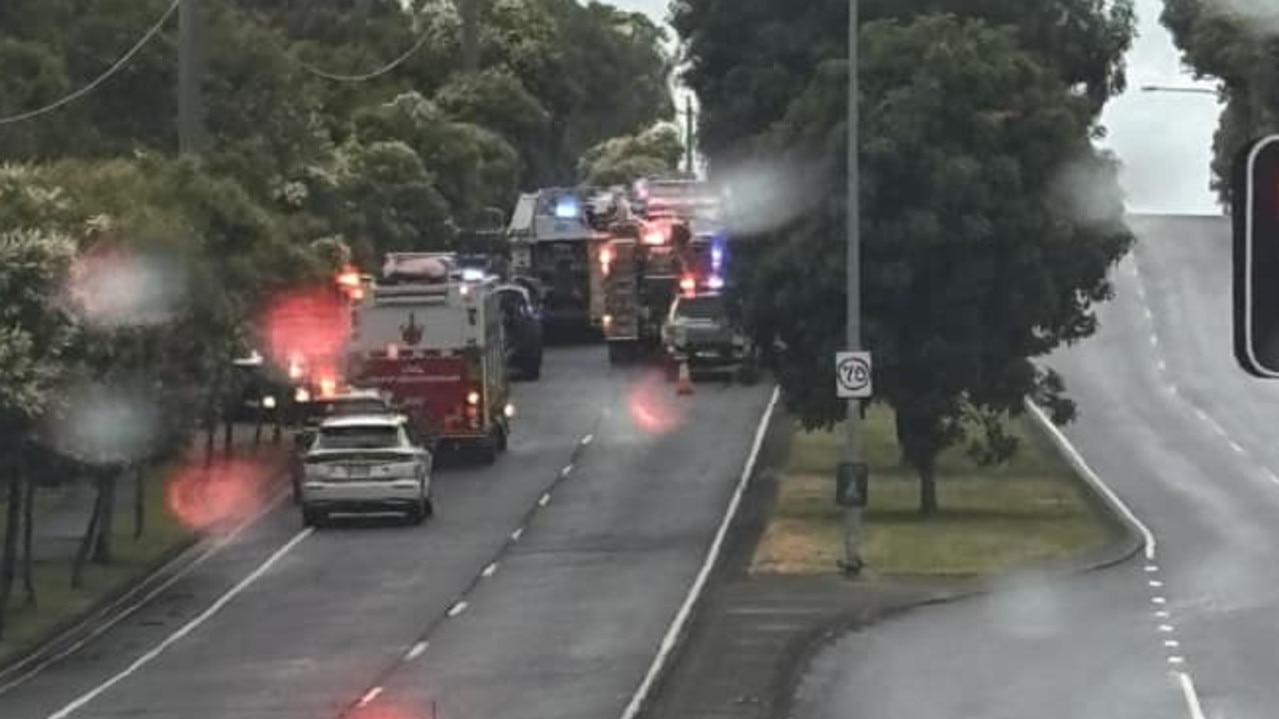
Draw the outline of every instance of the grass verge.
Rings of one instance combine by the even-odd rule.
[[[864,452],[871,469],[870,504],[866,511],[862,550],[869,574],[884,575],[967,577],[992,573],[1030,562],[1065,558],[1100,546],[1114,537],[1117,530],[1090,498],[1078,477],[1039,428],[1023,417],[1012,429],[1022,439],[1018,454],[1007,466],[981,467],[955,448],[940,458],[938,477],[939,515],[926,519],[918,516],[918,483],[912,469],[901,465],[890,409],[875,408],[864,423]],[[753,558],[751,573],[832,574],[842,554],[841,512],[834,504],[833,470],[840,451],[840,433],[795,431],[791,437],[790,459],[782,477],[775,507]]]
[[[24,606],[25,596],[20,583],[15,587],[6,610],[7,627],[5,639],[0,642],[0,666],[49,639],[51,634],[91,609],[101,598],[119,592],[145,576],[162,559],[190,537],[189,533],[165,508],[163,473],[156,469],[146,483],[146,527],[143,536],[135,540],[133,536],[133,497],[118,496],[113,528],[114,561],[109,565],[89,564],[85,567],[82,586],[76,590],[71,587],[72,560],[68,558],[34,562],[33,571],[37,600],[35,607]]]

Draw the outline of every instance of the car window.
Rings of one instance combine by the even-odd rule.
[[[681,298],[676,305],[675,311],[676,317],[694,319],[720,319],[723,315],[723,305],[722,298],[715,296]]]
[[[340,449],[381,449],[398,448],[404,445],[403,436],[400,428],[395,426],[375,425],[354,425],[356,426],[326,427],[321,429],[313,445],[313,449],[335,450]]]
[[[325,416],[349,416],[359,414],[381,414],[389,410],[386,404],[380,400],[368,398],[369,399],[349,399],[332,401],[327,403],[324,409]]]

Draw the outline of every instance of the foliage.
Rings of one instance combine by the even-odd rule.
[[[642,177],[660,175],[676,169],[683,151],[678,129],[667,122],[654,126],[638,134],[609,139],[587,150],[578,161],[578,174],[581,181],[595,185],[628,184]]]
[[[1059,422],[1074,414],[1060,378],[1032,363],[1055,347],[1087,337],[1096,329],[1092,306],[1110,296],[1106,272],[1129,248],[1113,159],[1096,153],[1089,142],[1096,102],[1074,90],[1059,62],[1024,48],[1018,28],[947,14],[871,21],[861,27],[861,205],[863,342],[876,353],[876,397],[894,406],[903,452],[922,477],[921,509],[929,513],[937,506],[932,481],[939,452],[970,439],[973,456],[985,461],[1004,460],[1016,447],[1004,431],[1003,417],[1020,412],[1023,398],[1030,395],[1049,405]],[[778,372],[791,410],[810,428],[829,426],[843,417],[845,407],[834,398],[830,358],[843,342],[847,62],[834,58],[819,64],[813,77],[766,132],[750,140],[755,152],[773,161],[775,191],[797,186],[810,201],[788,215],[774,218],[772,231],[746,240],[732,266],[738,277],[741,312],[764,346],[782,343]]]

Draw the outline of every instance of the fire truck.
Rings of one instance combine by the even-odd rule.
[[[439,253],[392,253],[387,256],[381,277],[370,283],[363,297],[355,304],[347,357],[347,377],[351,385],[386,391],[394,404],[411,417],[416,428],[438,446],[477,449],[486,463],[494,462],[498,453],[505,450],[514,408],[510,401],[501,309],[493,278],[464,278],[447,255]]]
[[[659,216],[648,220],[634,218],[612,226],[610,240],[599,247],[596,257],[601,282],[604,308],[602,324],[611,364],[625,363],[660,345],[662,327],[676,293],[699,289],[717,291],[724,287],[723,273],[727,244],[722,231],[717,227],[700,225],[693,220]]]

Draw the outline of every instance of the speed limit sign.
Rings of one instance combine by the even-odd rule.
[[[846,399],[871,398],[872,394],[872,370],[871,353],[864,351],[837,352],[835,361],[837,398]]]

